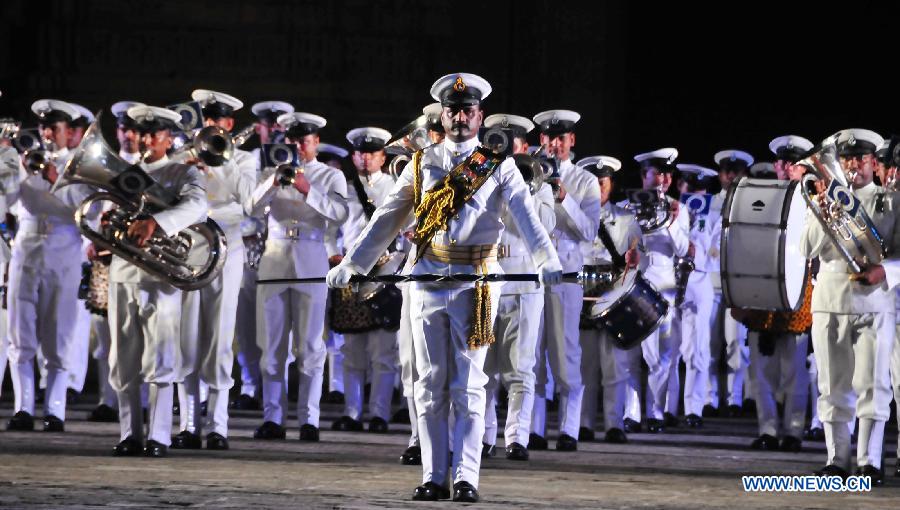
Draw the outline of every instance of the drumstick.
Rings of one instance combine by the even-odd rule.
[[[624,285],[625,279],[628,273],[629,269],[628,265],[626,263],[625,271],[623,272],[621,285]],[[631,250],[635,248],[637,244],[637,239],[632,239],[632,240],[631,244],[629,248],[626,252]]]

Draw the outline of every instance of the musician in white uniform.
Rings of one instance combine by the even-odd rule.
[[[369,401],[369,432],[387,433],[391,410],[391,400],[398,367],[397,348],[397,333],[383,328],[377,328],[370,331],[344,334],[342,348],[345,404],[344,413],[332,426],[335,431],[363,430],[363,398],[366,373],[370,375],[371,385]],[[384,146],[391,137],[390,131],[374,127],[352,129],[346,136],[353,148],[352,160],[357,173],[348,185],[349,218],[341,227],[345,249],[349,249],[356,243],[374,211],[385,202],[394,183],[393,179],[381,170],[386,158]],[[338,262],[343,258],[340,253],[329,253],[330,257],[336,255]],[[358,306],[368,306],[360,302]]]
[[[714,290],[713,313],[711,318],[710,377],[708,402],[704,409],[703,416],[715,416],[719,414],[720,398],[719,363],[724,349],[726,367],[725,396],[725,404],[727,408],[727,416],[735,417],[741,414],[743,402],[743,387],[749,361],[749,350],[746,344],[747,331],[745,326],[734,319],[722,300],[720,271],[716,270],[710,272]],[[711,208],[711,213],[720,216],[728,190],[732,183],[746,175],[754,160],[750,154],[739,150],[724,150],[715,154],[714,159],[718,167],[721,190],[714,198]],[[716,249],[721,243],[721,229],[712,242],[714,254],[711,258],[712,267],[719,267],[719,257]]]
[[[495,327],[495,343],[489,347],[484,370],[489,379],[486,388],[485,432],[483,440],[483,456],[493,457],[496,442],[498,426],[496,407],[499,387],[502,382],[508,393],[508,403],[504,433],[506,458],[512,460],[528,460],[527,450],[534,396],[534,374],[535,354],[541,315],[543,311],[544,289],[535,282],[508,282],[503,287],[499,302]],[[506,226],[501,235],[499,263],[505,274],[534,274],[536,269],[512,217],[507,213],[502,220]],[[534,166],[526,162],[533,206],[546,232],[553,231],[556,222],[555,205],[551,185],[543,183],[542,170],[536,160],[530,159]],[[528,118],[509,114],[492,114],[484,120],[485,127],[505,130],[512,138],[513,154],[528,154],[527,135],[535,126]],[[536,172],[541,172],[537,178],[531,178]]]
[[[206,444],[208,449],[227,450],[229,391],[234,382],[231,376],[234,360],[232,348],[236,323],[238,296],[243,275],[244,253],[241,225],[244,216],[250,212],[252,197],[257,182],[256,162],[250,153],[235,147],[230,159],[214,167],[200,159],[196,164],[205,175],[209,217],[224,231],[228,248],[225,263],[219,275],[206,286],[198,290],[184,293],[181,333],[182,357],[181,382],[178,387],[181,431],[172,440],[172,448],[196,449],[201,447],[204,427],[207,431]],[[243,102],[229,94],[198,88],[190,96],[201,105],[206,126],[216,126],[232,134],[235,124],[235,112],[243,108]],[[209,387],[206,423],[201,418],[200,383]]]
[[[501,273],[497,258],[497,246],[503,229],[502,214],[508,208],[546,285],[559,282],[562,273],[555,251],[533,208],[530,193],[512,159],[502,160],[479,146],[477,135],[483,116],[480,103],[491,91],[489,83],[475,75],[462,73],[443,76],[432,87],[432,96],[443,104],[442,120],[448,139],[419,153],[401,174],[385,203],[380,207],[342,262],[328,273],[329,286],[346,288],[352,275],[367,273],[406,223],[410,212],[417,211],[416,239],[422,256],[412,269],[412,274]],[[410,290],[411,323],[418,377],[414,382],[422,450],[423,484],[414,491],[414,500],[434,500],[450,498],[448,482],[452,480],[454,501],[477,502],[484,421],[486,375],[483,370],[487,347],[493,340],[493,327],[500,294],[500,285],[464,283],[454,284],[415,283]],[[449,454],[448,416],[451,400],[454,408],[452,463]],[[446,175],[460,175],[459,188],[444,186]],[[475,192],[468,201],[455,194]]]
[[[710,347],[709,325],[712,312],[714,292],[709,274],[711,270],[718,271],[718,267],[710,268],[710,254],[719,247],[712,245],[713,239],[718,238],[721,225],[721,217],[710,214],[711,196],[706,194],[709,187],[717,176],[716,171],[699,165],[687,164],[677,164],[680,175],[680,190],[682,194],[689,193],[684,212],[689,215],[690,231],[688,258],[694,263],[683,292],[681,310],[681,343],[680,352],[685,365],[684,402],[685,424],[691,428],[702,428],[702,410],[708,395]],[[695,200],[698,207],[692,207]]]
[[[117,392],[119,404],[120,440],[113,453],[119,456],[132,456],[141,453],[143,434],[140,386],[143,381],[150,385],[148,434],[144,454],[151,457],[166,457],[171,438],[174,384],[181,368],[180,337],[182,294],[177,288],[116,255],[112,260],[110,268],[109,312],[111,326],[110,381]],[[208,208],[205,175],[195,167],[170,161],[165,153],[172,145],[171,131],[181,116],[169,109],[147,106],[133,106],[126,112],[137,123],[145,156],[140,166],[162,189],[177,196],[179,200],[174,206],[132,223],[127,232],[137,246],[143,246],[156,230],[170,237],[194,224],[205,220]]]
[[[300,160],[300,166],[291,184],[283,187],[273,168],[265,169],[254,195],[253,215],[259,216],[268,211],[268,235],[258,274],[260,279],[322,277],[329,269],[325,242],[325,235],[331,224],[342,224],[348,217],[346,180],[342,174],[316,160],[319,131],[327,123],[323,117],[309,113],[295,112],[281,115],[277,120],[286,130],[285,142],[296,145]],[[320,401],[326,352],[323,336],[327,291],[325,283],[257,285],[257,338],[262,351],[262,367],[264,422],[253,434],[258,439],[285,439],[284,423],[287,417],[287,397],[285,373],[289,347],[293,350],[299,371],[298,416],[301,441],[319,441]]]
[[[248,216],[244,217],[241,226],[245,257],[241,287],[238,297],[236,330],[237,358],[241,371],[241,382],[240,393],[231,404],[231,409],[244,410],[255,410],[260,409],[261,385],[260,361],[262,352],[257,343],[256,330],[256,317],[257,271],[265,240],[266,226],[264,219]],[[277,123],[278,116],[293,112],[294,108],[291,104],[281,101],[262,101],[254,104],[250,109],[256,117],[255,130],[259,139],[260,147],[264,144],[280,141],[284,133],[284,128]],[[260,148],[250,151],[256,166],[257,178],[261,169]]]
[[[582,351],[581,369],[585,387],[585,397],[581,413],[581,427],[578,440],[594,440],[598,400],[602,371],[604,434],[604,441],[611,443],[627,443],[623,420],[625,412],[627,381],[634,371],[640,372],[641,350],[638,346],[626,350],[616,347],[607,333],[592,326],[579,332]],[[632,213],[609,200],[614,186],[613,177],[622,165],[618,159],[606,156],[590,156],[579,161],[576,166],[584,169],[597,179],[601,194],[601,227],[607,230],[616,255],[610,253],[599,234],[585,251],[585,265],[606,266],[618,271],[635,271],[640,258],[639,253],[642,236],[641,230]],[[587,300],[585,305],[589,307],[594,303]],[[626,267],[614,267],[623,263]]]
[[[893,140],[885,141],[876,153],[879,160],[876,173],[885,188],[896,193],[896,182],[898,167],[897,155],[888,152],[891,147]],[[900,313],[896,313],[895,320],[899,321],[895,336],[895,341],[892,353],[890,373],[895,406],[900,405]],[[897,294],[900,293],[900,289],[895,289],[895,311],[900,312],[900,299],[897,299]],[[895,469],[895,476],[900,477],[900,458]],[[900,436],[898,436],[898,447],[896,451],[900,452]],[[900,414],[898,414],[898,423],[900,423]]]
[[[581,377],[581,351],[578,327],[582,304],[583,290],[578,283],[562,283],[546,290],[544,309],[544,328],[539,337],[537,348],[535,398],[529,449],[546,449],[545,429],[546,417],[547,377],[543,367],[549,362],[553,379],[560,392],[559,413],[559,435],[555,448],[560,451],[576,451],[584,387]],[[551,179],[556,190],[556,225],[551,235],[565,272],[579,272],[583,265],[580,243],[592,243],[596,236],[600,218],[600,189],[595,177],[584,170],[577,168],[571,160],[571,150],[575,143],[574,126],[581,117],[578,113],[568,110],[550,110],[535,115],[534,120],[541,130],[540,143],[559,166],[559,176]]]
[[[11,256],[11,230],[12,226],[6,220],[11,219],[10,206],[7,195],[15,194],[19,188],[21,160],[17,151],[12,145],[11,133],[5,131],[0,138],[0,218],[2,218],[2,239],[0,239],[0,267],[4,267],[4,272],[8,270],[8,266]],[[8,317],[7,309],[4,305],[0,310],[0,387],[4,379],[8,363],[8,348],[9,344]],[[6,300],[7,287],[4,281],[3,288],[3,299]],[[2,388],[0,388],[0,395],[2,395]]]
[[[856,280],[852,280],[848,265],[816,219],[810,215],[801,239],[800,252],[808,258],[820,257],[820,267],[812,298],[812,339],[817,358],[819,386],[818,412],[824,427],[828,456],[826,465],[818,474],[847,476],[851,465],[849,421],[853,418],[854,402],[858,419],[857,462],[859,474],[871,476],[874,485],[883,483],[883,437],[891,399],[890,362],[895,332],[895,312],[894,293],[889,289],[897,284],[897,270],[891,270],[895,260],[869,265]],[[847,129],[835,134],[840,160],[854,193],[880,233],[889,254],[895,258],[900,248],[900,205],[895,194],[887,193],[873,182],[875,162],[874,152],[884,141],[878,134],[865,129]]]
[[[63,432],[65,419],[69,361],[67,357],[73,338],[77,308],[77,291],[81,273],[81,234],[74,221],[74,211],[91,190],[79,184],[50,192],[70,155],[66,145],[72,131],[71,123],[80,115],[74,107],[64,101],[45,99],[34,102],[31,109],[38,117],[39,128],[45,143],[47,163],[40,169],[20,169],[18,186],[7,190],[6,204],[14,204],[18,215],[18,228],[12,249],[8,272],[8,295],[9,365],[15,396],[14,415],[7,425],[8,430],[34,430],[35,392],[34,360],[38,349],[42,351],[47,372],[47,388],[44,400],[44,431]]]

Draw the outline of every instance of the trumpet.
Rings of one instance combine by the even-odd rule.
[[[184,161],[198,158],[204,165],[212,167],[221,166],[232,158],[235,150],[246,142],[254,133],[256,127],[252,124],[233,136],[228,133],[225,129],[218,126],[208,126],[199,130],[192,139],[174,151],[168,156],[175,161]]]
[[[860,273],[868,266],[881,263],[886,253],[883,239],[857,197],[851,191],[849,181],[839,161],[834,136],[823,141],[820,149],[797,163],[808,168],[810,172],[806,173],[801,181],[801,191],[805,201],[840,254],[845,260],[853,273]],[[821,196],[810,193],[816,181],[822,181],[827,191]]]
[[[668,227],[674,220],[670,204],[662,187],[658,187],[648,190],[628,190],[628,203],[624,207],[634,214],[643,233],[647,234],[655,232]]]
[[[275,174],[275,178],[282,187],[288,187],[293,185],[296,179],[297,173],[303,173],[302,169],[287,163],[276,166]]]

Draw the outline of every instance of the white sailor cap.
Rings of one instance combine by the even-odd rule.
[[[54,99],[41,99],[36,101],[31,105],[31,109],[42,121],[50,123],[61,121],[72,122],[81,115],[78,109],[69,103],[65,101]]]
[[[318,156],[317,159],[323,162],[331,160],[344,158],[348,156],[349,152],[344,148],[334,145],[326,143],[319,143],[317,147]]]
[[[534,122],[539,126],[541,133],[553,137],[572,131],[574,126],[580,119],[581,115],[575,111],[559,109],[540,112],[533,117]]]
[[[584,170],[599,178],[606,177],[610,177],[621,168],[622,164],[620,160],[612,157],[601,155],[596,155],[583,158],[576,163],[576,167]]]
[[[391,133],[384,129],[376,127],[362,127],[351,130],[346,134],[346,138],[352,146],[354,151],[365,152],[375,152],[384,149],[385,144],[391,139]]]
[[[748,153],[744,151],[731,149],[732,150],[724,150],[717,152],[714,156],[714,160],[717,165],[719,165],[721,170],[731,169],[735,165],[749,167],[754,163],[754,158]]]
[[[444,76],[435,81],[430,90],[431,96],[443,106],[460,105],[477,105],[491,93],[492,87],[486,80],[479,76],[471,73],[453,73]]]
[[[441,120],[441,116],[443,107],[439,101],[435,103],[432,103],[422,108],[422,112],[425,118],[425,125],[427,129],[433,131],[444,132],[443,126]]]
[[[177,123],[181,121],[181,117],[178,113],[166,108],[144,105],[130,107],[127,111],[127,115],[134,120],[138,129],[142,132],[153,132],[165,129],[176,129]]]
[[[806,138],[794,135],[785,135],[773,139],[769,144],[769,149],[780,160],[795,162],[801,159],[807,152],[813,148],[814,144]]]
[[[699,180],[715,178],[719,175],[715,170],[696,164],[677,164],[676,166],[679,171],[686,176],[690,175],[693,178]]]
[[[776,175],[775,170],[774,164],[770,162],[759,161],[750,166],[749,173],[752,177],[761,178],[768,178],[772,177]]]
[[[678,155],[678,150],[674,148],[663,148],[648,152],[639,154],[634,156],[634,160],[639,163],[642,171],[651,167],[656,169],[661,172],[673,172],[675,169],[674,162]]]
[[[865,129],[853,128],[840,131],[833,136],[836,140],[837,149],[840,156],[858,156],[866,154],[874,154],[877,149],[884,143],[884,138],[876,132]]]
[[[526,134],[534,129],[535,125],[532,121],[525,117],[511,114],[493,114],[484,119],[484,127],[489,128],[496,127],[512,129],[516,136],[524,138]]]
[[[75,103],[69,102],[79,113],[79,117],[75,119],[75,122],[82,125],[86,127],[95,121],[95,117],[93,113],[85,107],[79,104]]]
[[[293,113],[295,110],[294,106],[289,103],[282,101],[272,100],[274,101],[268,101],[258,102],[252,105],[251,110],[254,115],[271,123],[275,123],[280,115],[288,113]]]
[[[124,100],[126,101],[120,101],[113,104],[110,109],[111,113],[121,122],[127,119],[131,119],[127,115],[128,109],[134,106],[145,106],[145,104],[140,102],[132,101]]]
[[[204,117],[209,118],[232,117],[233,113],[243,107],[243,102],[231,95],[224,93],[206,89],[195,89],[191,94],[191,98],[195,101],[199,102],[203,110]]]
[[[292,112],[279,115],[276,122],[284,128],[288,137],[301,137],[310,134],[317,133],[317,131],[326,125],[326,119],[320,116],[314,114],[303,112]]]

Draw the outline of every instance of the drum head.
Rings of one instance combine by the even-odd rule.
[[[801,194],[800,185],[794,186],[787,219],[787,224],[784,233],[784,258],[785,288],[789,305],[795,311],[802,301],[807,265],[807,260],[800,252],[800,241],[807,217],[806,205]]]
[[[596,302],[591,309],[591,317],[595,318],[600,316],[604,312],[619,302],[633,287],[635,278],[638,273],[638,269],[630,269],[615,282],[612,285],[608,291],[597,298]]]

